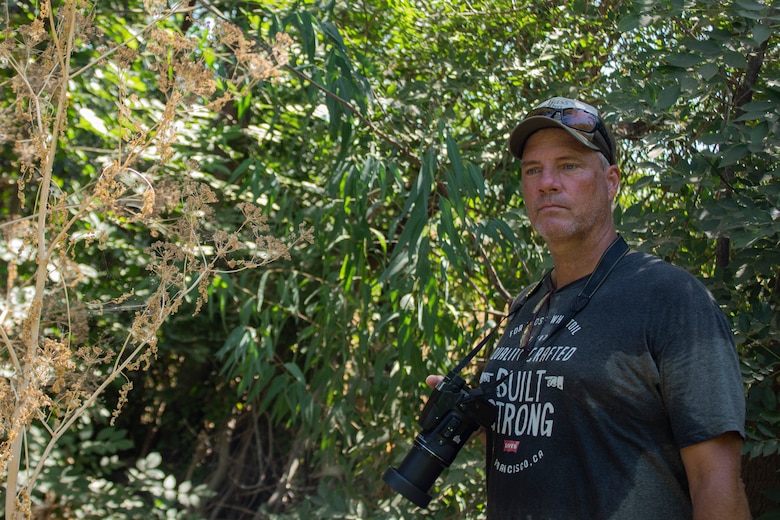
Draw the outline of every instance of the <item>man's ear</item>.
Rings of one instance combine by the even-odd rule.
[[[620,184],[621,173],[619,167],[616,165],[611,165],[605,173],[608,184],[609,189],[610,199],[614,200],[619,188]]]

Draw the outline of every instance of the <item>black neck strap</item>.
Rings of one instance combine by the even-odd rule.
[[[619,234],[602,256],[595,270],[591,274],[583,288],[577,296],[572,304],[572,309],[574,313],[581,311],[587,304],[595,293],[602,285],[619,262],[629,251],[629,246]]]
[[[628,253],[629,247],[623,238],[619,235],[603,254],[594,270],[588,278],[582,289],[573,300],[569,310],[556,324],[553,330],[545,336],[545,340],[551,338],[571,322],[575,315],[584,309],[591,299],[623,257]],[[529,351],[539,338],[537,335],[534,339],[529,341],[522,347]],[[530,334],[533,323],[527,323],[528,330],[524,334]],[[549,272],[543,277],[542,281],[549,277]],[[515,311],[519,310],[522,306],[518,305]]]
[[[623,257],[629,252],[629,247],[623,237],[619,235],[606,250],[580,292],[573,301],[570,311],[565,319],[559,321],[556,327],[547,337],[552,337],[589,303],[591,299]],[[511,307],[508,315],[502,317],[496,325],[462,361],[450,372],[450,376],[457,375],[477,354],[494,335],[505,319],[519,311],[523,306],[539,289],[550,276],[550,271],[547,271],[540,280],[525,290],[515,301]]]

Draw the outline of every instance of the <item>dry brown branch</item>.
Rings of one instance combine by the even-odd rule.
[[[312,231],[304,226],[284,241],[272,235],[265,214],[251,203],[240,205],[244,223],[234,230],[211,230],[207,227],[217,195],[207,185],[189,180],[166,180],[163,168],[173,157],[178,125],[193,115],[192,107],[213,108],[230,99],[218,95],[213,73],[192,54],[193,43],[160,23],[168,17],[191,10],[184,2],[168,10],[166,2],[148,0],[143,3],[153,20],[141,28],[131,40],[109,47],[80,69],[72,70],[71,57],[86,43],[98,48],[100,34],[93,24],[93,3],[85,0],[64,0],[54,7],[46,0],[40,2],[38,16],[29,24],[11,29],[0,45],[0,58],[16,73],[10,84],[18,98],[13,107],[0,113],[2,127],[17,128],[14,143],[18,152],[20,207],[28,211],[0,224],[0,249],[10,258],[6,294],[0,295],[0,367],[9,377],[0,380],[0,470],[6,485],[5,518],[12,520],[29,517],[34,486],[59,439],[96,403],[109,385],[119,378],[125,380],[113,418],[132,395],[128,372],[147,369],[157,353],[157,333],[165,320],[178,311],[189,294],[197,294],[196,312],[205,301],[207,283],[227,266],[232,271],[262,267],[280,258],[288,258],[291,246],[312,241]],[[130,48],[130,42],[145,40],[147,53],[156,56],[158,87],[165,99],[154,120],[135,112],[141,101],[120,85],[115,122],[117,143],[106,155],[105,166],[91,183],[70,192],[54,183],[52,174],[63,131],[69,126],[70,81],[98,67],[110,66],[123,78],[140,54]],[[78,250],[101,246],[106,237],[76,232],[84,219],[144,227],[157,241],[143,253],[154,286],[143,299],[133,292],[105,295],[104,302],[113,306],[132,298],[135,316],[122,342],[90,343],[85,309],[92,304],[80,300],[79,288],[84,278],[77,260]],[[234,79],[237,92],[278,76],[290,41],[280,36],[269,55],[259,51],[228,23],[216,26],[222,37],[216,41],[239,65]],[[31,461],[23,449],[26,433],[34,421],[51,435],[36,461]],[[30,184],[38,188],[31,208],[25,207],[25,195]],[[22,278],[19,266],[34,259],[35,271]]]

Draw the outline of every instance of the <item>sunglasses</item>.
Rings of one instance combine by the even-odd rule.
[[[525,118],[536,117],[546,117],[559,120],[564,125],[583,134],[592,142],[598,146],[611,163],[613,158],[609,145],[609,139],[606,128],[600,118],[594,114],[578,108],[567,108],[563,109],[548,107],[542,107],[530,111]],[[554,117],[558,114],[560,114],[559,118]],[[597,138],[596,133],[600,134]]]

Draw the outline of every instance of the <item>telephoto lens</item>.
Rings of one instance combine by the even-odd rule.
[[[496,413],[495,406],[482,397],[475,397],[479,392],[470,391],[461,376],[449,374],[434,389],[419,419],[422,431],[415,439],[412,448],[397,469],[390,466],[383,475],[383,480],[396,491],[419,507],[426,508],[433,497],[428,492],[443,470],[449,466],[465,443],[480,426],[489,427],[495,421]]]

